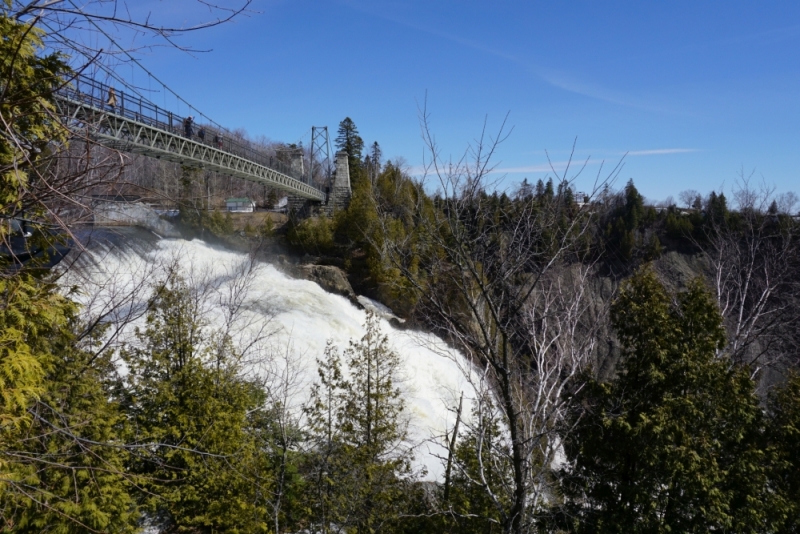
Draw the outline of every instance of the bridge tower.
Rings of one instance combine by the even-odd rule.
[[[330,208],[331,212],[337,210],[346,208],[349,205],[352,194],[350,179],[348,154],[344,151],[340,151],[336,153],[336,168],[331,193],[327,203]]]
[[[307,183],[325,192],[325,199],[321,204],[294,196],[289,196],[289,207],[301,218],[316,214],[333,215],[335,211],[348,208],[352,194],[347,152],[340,151],[335,154],[335,162],[331,155],[330,143],[327,126],[318,127],[313,125]]]
[[[329,138],[327,126],[318,127],[312,125],[309,171],[309,184],[314,184],[322,190],[332,187],[332,176],[333,172]]]

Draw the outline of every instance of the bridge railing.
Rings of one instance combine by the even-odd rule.
[[[254,162],[282,173],[304,183],[308,183],[308,178],[288,164],[280,160],[274,155],[266,153],[264,149],[227,131],[211,125],[192,122],[191,127],[187,127],[186,118],[161,107],[138,95],[127,93],[83,75],[78,75],[57,91],[58,95],[94,108],[106,110],[111,113],[196,141]]]

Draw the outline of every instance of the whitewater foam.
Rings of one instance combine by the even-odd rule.
[[[237,344],[253,344],[254,352],[270,359],[268,363],[256,358],[251,361],[254,372],[263,372],[267,367],[274,368],[278,360],[290,363],[295,394],[291,401],[296,409],[307,399],[310,386],[317,378],[316,358],[321,358],[329,339],[341,349],[364,334],[365,312],[343,297],[326,292],[313,282],[289,278],[273,265],[263,262],[252,263],[247,255],[218,248],[199,240],[153,239],[146,247],[122,242],[116,246],[104,244],[94,246],[70,268],[62,279],[63,286],[78,285],[83,289],[79,297],[89,314],[102,314],[106,310],[116,310],[106,320],[115,325],[121,342],[134,342],[133,328],[141,324],[152,284],[166,277],[166,269],[177,264],[189,285],[204,285],[206,296],[202,311],[211,325],[221,325],[232,313],[230,302],[236,301],[240,312],[233,330]],[[441,478],[443,468],[439,458],[445,453],[441,436],[453,426],[453,408],[463,390],[466,401],[475,395],[465,375],[468,366],[457,352],[431,334],[396,329],[385,319],[392,314],[380,312],[380,325],[402,362],[400,387],[405,399],[409,425],[409,443],[415,447],[415,466],[427,469],[429,480]]]

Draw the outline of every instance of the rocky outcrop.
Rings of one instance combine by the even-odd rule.
[[[365,296],[359,295],[357,298],[358,303],[366,310],[371,312],[380,317],[390,322],[396,322],[396,324],[402,324],[406,322],[406,320],[395,315],[391,309],[380,302],[369,298]]]
[[[356,295],[349,282],[345,273],[339,267],[325,265],[302,264],[304,265],[287,265],[287,270],[291,276],[315,282],[326,291],[346,297],[354,302],[358,302]]]

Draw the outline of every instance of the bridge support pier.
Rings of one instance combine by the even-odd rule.
[[[288,207],[298,218],[305,218],[317,215],[332,217],[336,211],[348,208],[352,195],[349,169],[348,156],[345,151],[336,152],[336,165],[331,184],[327,190],[326,200],[321,203],[296,196],[288,196]]]

